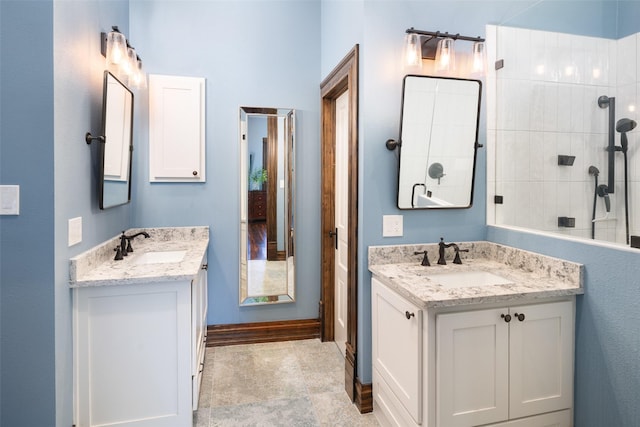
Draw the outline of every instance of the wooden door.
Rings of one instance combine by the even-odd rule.
[[[335,225],[336,230],[334,296],[335,294],[334,313],[334,339],[342,355],[346,354],[348,315],[347,299],[348,295],[348,273],[349,269],[348,260],[348,189],[349,131],[349,93],[347,89],[336,101],[335,161]]]

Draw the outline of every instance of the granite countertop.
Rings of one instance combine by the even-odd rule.
[[[125,235],[132,235],[140,231],[147,231],[151,237],[138,236],[131,243],[134,251],[121,260],[114,260],[115,253],[114,249],[120,242],[121,237],[117,236],[75,257],[70,260],[70,288],[140,284],[154,282],[160,282],[190,280],[197,275],[201,268],[203,257],[207,250],[209,239],[209,227],[195,227],[149,228],[127,230]],[[170,262],[139,264],[135,263],[145,252],[187,251],[181,262]]]
[[[421,308],[442,307],[475,304],[507,302],[515,302],[526,299],[540,299],[583,294],[583,265],[510,247],[489,242],[463,242],[458,244],[461,249],[469,249],[469,253],[461,253],[462,265],[452,264],[453,252],[452,248],[447,250],[447,265],[437,265],[438,245],[415,245],[373,246],[369,248],[369,269],[377,279]],[[505,279],[510,283],[483,286],[445,287],[438,283],[438,274],[473,272],[490,272]],[[414,255],[414,251],[428,251],[432,267],[421,266],[422,255]]]

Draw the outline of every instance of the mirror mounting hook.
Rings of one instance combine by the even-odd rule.
[[[85,140],[88,145],[90,145],[94,140],[98,140],[100,142],[105,143],[105,137],[103,136],[91,136],[93,135],[89,132],[88,131],[85,135]]]
[[[401,146],[401,142],[393,139],[388,139],[385,144],[387,149],[391,151],[395,150],[396,148]]]

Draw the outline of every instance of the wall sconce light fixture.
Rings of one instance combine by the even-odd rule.
[[[475,74],[484,74],[486,71],[486,47],[484,41],[478,41],[474,43],[472,49],[472,67],[471,72]]]
[[[106,67],[113,69],[121,80],[128,79],[128,85],[137,88],[146,88],[146,75],[143,70],[142,62],[136,51],[129,43],[124,34],[120,32],[117,26],[112,26],[112,30],[108,33],[101,32],[101,53],[106,59]]]
[[[407,33],[405,37],[404,56],[406,65],[410,67],[414,67],[420,65],[422,58],[422,48],[419,35],[414,33]]]
[[[455,40],[451,38],[447,37],[439,40],[437,44],[436,57],[435,55],[436,66],[436,70],[446,72],[451,72],[455,70],[455,47],[454,49]]]
[[[409,66],[415,66],[423,59],[436,60],[435,66],[437,71],[450,72],[455,70],[455,50],[454,45],[457,40],[468,41],[474,42],[472,52],[473,56],[472,61],[472,73],[484,73],[486,66],[485,39],[480,37],[472,37],[455,34],[418,30],[412,27],[406,30],[405,45],[405,63]]]

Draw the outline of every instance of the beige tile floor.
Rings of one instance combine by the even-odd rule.
[[[257,426],[264,427],[271,426],[379,426],[373,414],[361,414],[350,401],[344,389],[344,360],[333,342],[322,343],[318,339],[284,342],[207,348],[198,409],[194,414],[194,427]]]

